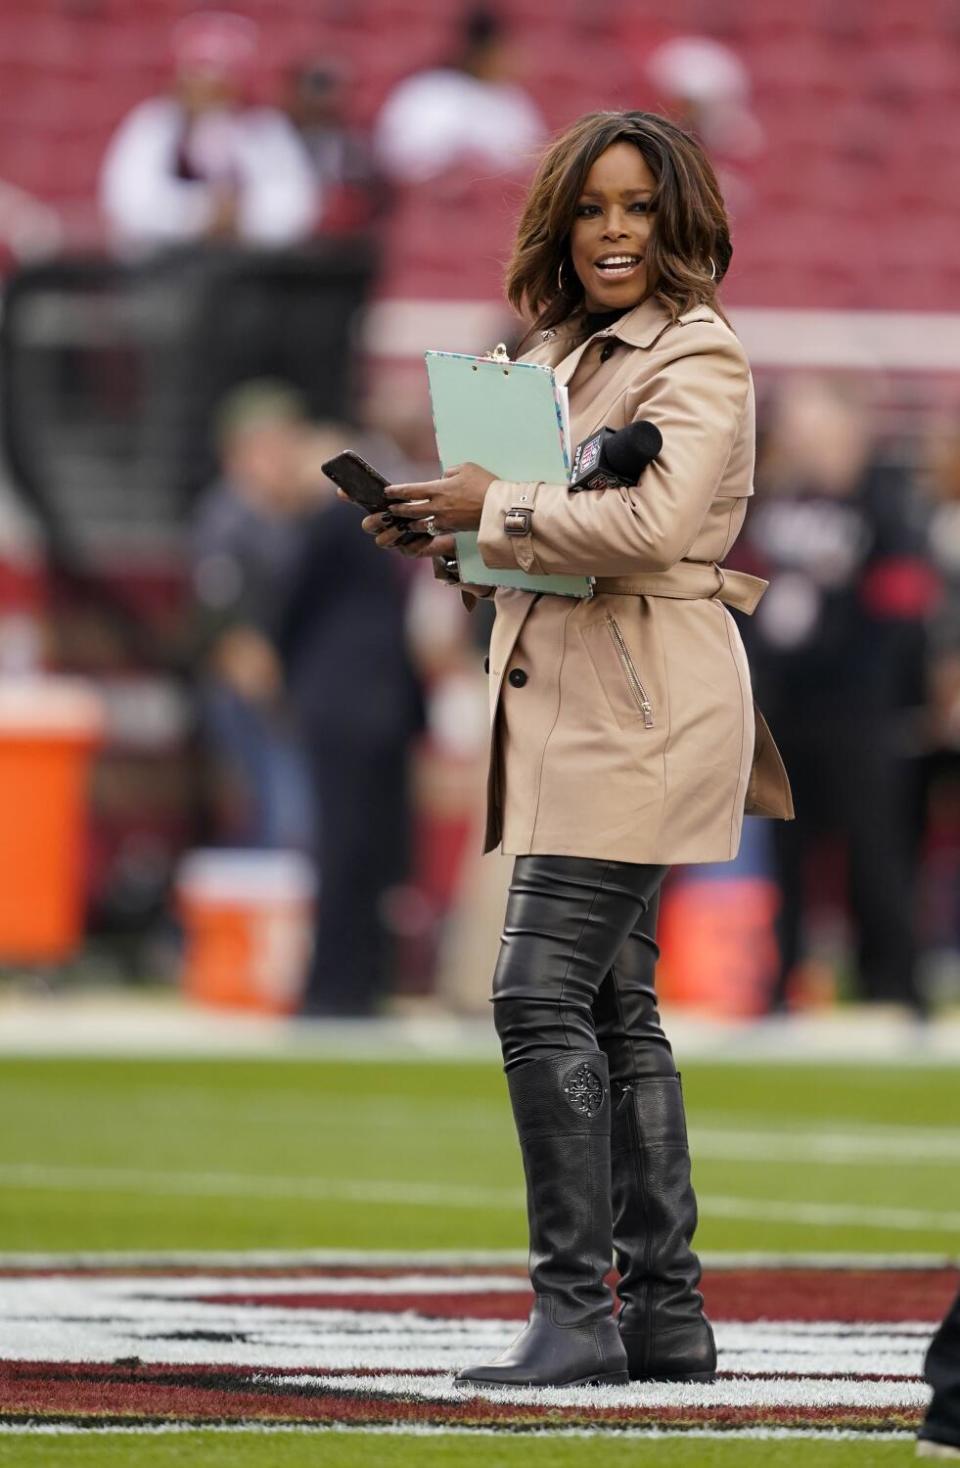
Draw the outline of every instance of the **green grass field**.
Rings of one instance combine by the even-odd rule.
[[[613,1443],[585,1438],[562,1439],[458,1438],[449,1435],[409,1440],[359,1432],[320,1436],[282,1431],[254,1435],[220,1434],[200,1431],[155,1438],[130,1433],[110,1437],[41,1439],[18,1437],[0,1441],[0,1468],[154,1468],[307,1468],[613,1468],[771,1468],[794,1468],[798,1463],[823,1468],[885,1468],[914,1461],[913,1444],[894,1442],[815,1442],[694,1439],[618,1440]]]
[[[0,1250],[363,1248],[522,1248],[525,1242],[520,1169],[502,1076],[494,1066],[474,1063],[175,1060],[5,1059],[0,1067]],[[743,1251],[960,1252],[960,1073],[948,1068],[697,1065],[685,1072],[697,1185],[701,1200],[700,1248]]]
[[[525,1243],[520,1171],[502,1076],[494,1065],[445,1061],[332,1063],[319,1060],[119,1060],[23,1058],[0,1061],[0,1251],[283,1249],[522,1249]],[[684,1072],[702,1218],[701,1250],[960,1253],[960,1074],[949,1068],[695,1065]],[[912,1442],[681,1439],[641,1440],[438,1438],[272,1432],[247,1435],[188,1432],[167,1436],[0,1436],[0,1466],[14,1468],[173,1468],[246,1468],[377,1465],[393,1468],[518,1465],[589,1468],[627,1464],[709,1468],[825,1468],[905,1463],[913,1459]]]

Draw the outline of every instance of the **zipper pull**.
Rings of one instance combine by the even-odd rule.
[[[648,729],[654,727],[654,721],[652,704],[648,701],[643,701],[641,704],[644,722],[644,727]]]

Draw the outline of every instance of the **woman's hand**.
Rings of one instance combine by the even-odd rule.
[[[379,547],[396,549],[400,554],[414,558],[430,558],[440,556],[454,556],[456,551],[455,540],[453,534],[430,536],[424,533],[418,535],[411,543],[404,545],[398,543],[401,535],[408,532],[407,527],[397,528],[392,513],[385,516],[379,512],[364,517],[361,523],[361,529],[375,538],[375,542]],[[339,496],[349,501],[349,497],[338,491]]]
[[[391,503],[391,512],[399,519],[426,522],[433,533],[473,530],[479,528],[486,491],[496,476],[475,463],[467,463],[449,468],[439,480],[407,485],[393,485],[385,490],[385,496]],[[415,523],[409,528],[420,529]]]

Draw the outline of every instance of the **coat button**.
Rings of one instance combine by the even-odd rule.
[[[528,675],[522,668],[513,668],[508,675],[508,681],[513,688],[521,688],[525,686],[528,680]]]
[[[484,657],[483,668],[485,674],[489,674],[490,668],[490,662],[489,657]]]

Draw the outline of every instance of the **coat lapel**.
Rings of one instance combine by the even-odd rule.
[[[661,304],[653,297],[649,297],[612,324],[586,339],[559,361],[554,368],[557,382],[562,386],[569,385],[585,352],[592,342],[612,337],[622,340],[633,347],[650,348],[670,324],[670,317]]]

